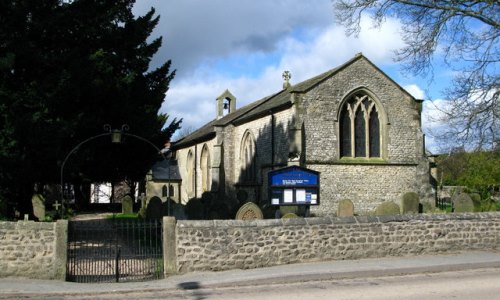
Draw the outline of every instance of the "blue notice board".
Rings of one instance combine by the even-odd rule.
[[[269,195],[271,204],[280,206],[285,205],[319,205],[320,173],[316,171],[296,166],[292,166],[269,172],[268,178],[269,182]]]

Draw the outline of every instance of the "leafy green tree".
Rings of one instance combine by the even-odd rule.
[[[160,148],[179,126],[180,121],[174,120],[167,124],[168,116],[158,112],[175,72],[170,70],[170,60],[154,70],[148,69],[151,59],[161,45],[161,38],[147,41],[159,20],[153,8],[145,15],[137,18],[132,14],[133,0],[108,1],[88,0],[65,1],[61,0],[12,0],[0,2],[0,201],[14,205],[22,212],[30,212],[30,198],[36,185],[59,182],[60,167],[64,158],[74,146],[89,137],[103,133],[103,124],[109,124],[113,128],[118,128],[127,123],[131,133],[151,141]],[[103,139],[97,139],[84,146],[68,160],[66,181],[79,182],[97,180],[111,181],[127,178],[140,179],[157,155],[152,147],[139,140],[128,139],[124,145],[113,145]]]
[[[468,153],[464,151],[458,151],[447,155],[440,156],[437,162],[439,173],[441,177],[440,181],[442,185],[459,186],[465,186],[470,191],[480,193],[482,200],[490,200],[492,189],[500,185],[500,168],[497,167],[500,165],[500,151],[481,151]]]

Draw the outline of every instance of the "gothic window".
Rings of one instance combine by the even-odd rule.
[[[241,177],[244,182],[256,182],[256,152],[255,143],[252,135],[249,131],[244,136],[242,141],[241,152]]]
[[[375,104],[374,100],[364,93],[357,93],[344,102],[339,118],[340,152],[340,157],[360,157],[364,158],[375,157],[381,157],[381,135],[379,113]]]
[[[203,192],[210,191],[211,185],[211,167],[210,154],[207,145],[204,145],[201,155],[201,160],[200,164],[202,177],[202,188]]]
[[[365,110],[360,107],[359,107],[355,115],[355,156],[358,157],[366,157],[366,143],[365,132],[366,128],[365,123],[365,118],[363,110]]]
[[[341,147],[340,149],[341,153],[341,157],[348,157],[352,156],[351,151],[351,122],[350,113],[348,109],[350,107],[347,105],[345,105],[340,117],[340,129],[341,127],[340,134]]]
[[[370,157],[380,157],[380,129],[378,113],[376,109],[374,108],[370,114],[369,123],[370,121],[369,128],[369,145]]]
[[[188,181],[187,186],[188,195],[190,196],[194,195],[195,183],[196,178],[195,177],[195,162],[193,152],[190,150],[188,153],[186,167],[187,177]]]

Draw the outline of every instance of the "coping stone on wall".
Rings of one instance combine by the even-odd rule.
[[[355,217],[333,217],[332,220],[333,224],[356,224],[358,223]]]
[[[396,216],[394,215],[383,215],[381,216],[377,216],[377,218],[378,222],[382,223],[395,222],[396,220]]]
[[[304,218],[284,218],[286,219],[281,219],[284,226],[291,225],[307,225],[307,223]]]
[[[214,222],[212,221],[208,221],[192,220],[188,221],[180,220],[177,222],[177,226],[180,227],[199,228],[214,227]]]
[[[329,225],[333,224],[333,222],[331,217],[315,217],[311,218],[305,218],[306,223],[309,225],[322,225],[326,224]]]
[[[354,217],[358,224],[359,223],[370,223],[377,222],[379,221],[376,216],[356,216]]]
[[[16,229],[16,223],[14,222],[13,222],[4,221],[0,222],[0,228],[6,230],[11,230]]]
[[[454,220],[472,220],[496,218],[500,218],[500,212],[482,212],[480,213],[437,214],[416,214],[398,215],[343,217],[322,217],[306,218],[284,219],[275,219],[253,220],[246,221],[242,220],[202,220],[192,221],[180,220],[176,223],[178,227],[198,228],[219,227],[260,227],[283,226],[306,225],[306,226],[317,225],[332,225],[371,223],[409,222],[431,221]],[[29,222],[34,224],[36,222]]]

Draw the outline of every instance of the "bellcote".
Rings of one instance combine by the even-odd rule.
[[[236,110],[236,98],[227,88],[220,96],[216,98],[216,105],[217,119],[219,119],[230,113],[231,113]]]

